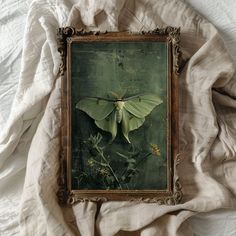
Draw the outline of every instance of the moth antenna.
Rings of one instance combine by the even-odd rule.
[[[114,97],[118,99],[119,99],[119,95],[116,93],[112,91],[109,91],[110,94]]]
[[[120,92],[121,96],[120,94],[120,98],[123,98],[127,92],[127,88],[124,90],[122,91],[124,92]]]

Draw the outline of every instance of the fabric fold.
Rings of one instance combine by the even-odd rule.
[[[236,195],[235,175],[236,171],[235,141],[236,127],[235,96],[236,80],[234,76],[235,66],[216,28],[195,12],[185,1],[169,0],[132,0],[66,1],[38,0],[31,3],[29,10],[24,38],[22,61],[19,83],[9,120],[0,138],[0,168],[8,167],[0,175],[0,179],[6,179],[15,172],[13,161],[18,158],[19,163],[18,170],[22,170],[27,162],[27,168],[20,209],[20,226],[22,235],[49,236],[71,235],[92,236],[97,233],[103,236],[110,236],[139,235],[144,236],[161,235],[166,236],[193,235],[188,219],[199,212],[206,212],[225,207],[236,209]],[[56,194],[58,189],[57,182],[59,163],[60,137],[60,101],[61,79],[58,75],[60,57],[57,51],[56,34],[57,27],[68,25],[96,31],[122,31],[139,32],[143,30],[151,30],[169,25],[181,28],[181,44],[183,55],[188,61],[182,71],[179,79],[180,89],[180,155],[182,162],[178,167],[178,171],[182,186],[184,195],[182,203],[175,206],[160,206],[156,204],[150,204],[130,202],[109,202],[102,204],[99,210],[95,203],[88,202],[78,203],[71,207],[63,207],[58,204]]]

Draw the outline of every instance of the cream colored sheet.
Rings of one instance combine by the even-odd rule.
[[[235,106],[236,86],[234,75],[235,67],[216,29],[182,1],[168,0],[114,0],[110,1],[100,0],[80,0],[77,4],[67,1],[51,1],[41,0],[32,2],[29,10],[24,42],[20,80],[10,117],[6,127],[1,135],[1,162],[3,167],[8,158],[13,156],[20,147],[28,152],[27,169],[21,204],[20,223],[21,235],[76,235],[80,232],[82,236],[93,236],[95,227],[102,236],[120,235],[163,236],[192,235],[192,230],[188,218],[200,212],[207,212],[215,209],[236,207],[236,174],[235,149],[236,125]],[[160,206],[153,204],[118,202],[105,203],[101,206],[100,213],[95,221],[96,203],[80,203],[71,208],[62,208],[57,204],[56,193],[57,188],[56,175],[58,168],[59,136],[60,124],[60,79],[57,75],[60,59],[57,50],[55,28],[69,24],[91,30],[106,30],[110,31],[125,30],[137,32],[144,30],[148,30],[169,25],[181,27],[181,44],[184,57],[190,59],[180,77],[180,139],[182,164],[178,168],[183,187],[184,197],[182,204],[174,206]]]

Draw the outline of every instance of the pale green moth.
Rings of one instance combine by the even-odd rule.
[[[88,115],[95,120],[95,124],[101,129],[107,132],[110,132],[112,136],[111,142],[114,140],[117,134],[117,124],[121,123],[122,133],[126,140],[130,143],[128,135],[130,131],[137,129],[143,125],[146,116],[150,114],[153,109],[158,105],[162,103],[162,101],[157,95],[151,94],[145,94],[132,96],[127,98],[123,98],[114,93],[112,93],[115,99],[109,99],[97,97],[87,97],[82,99],[76,104],[76,108],[84,112]]]

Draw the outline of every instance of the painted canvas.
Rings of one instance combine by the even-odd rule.
[[[168,115],[168,50],[166,42],[152,42],[148,41],[134,42],[100,42],[86,42],[72,43],[71,64],[71,111],[72,178],[72,189],[105,190],[165,190],[167,186],[167,173]]]

